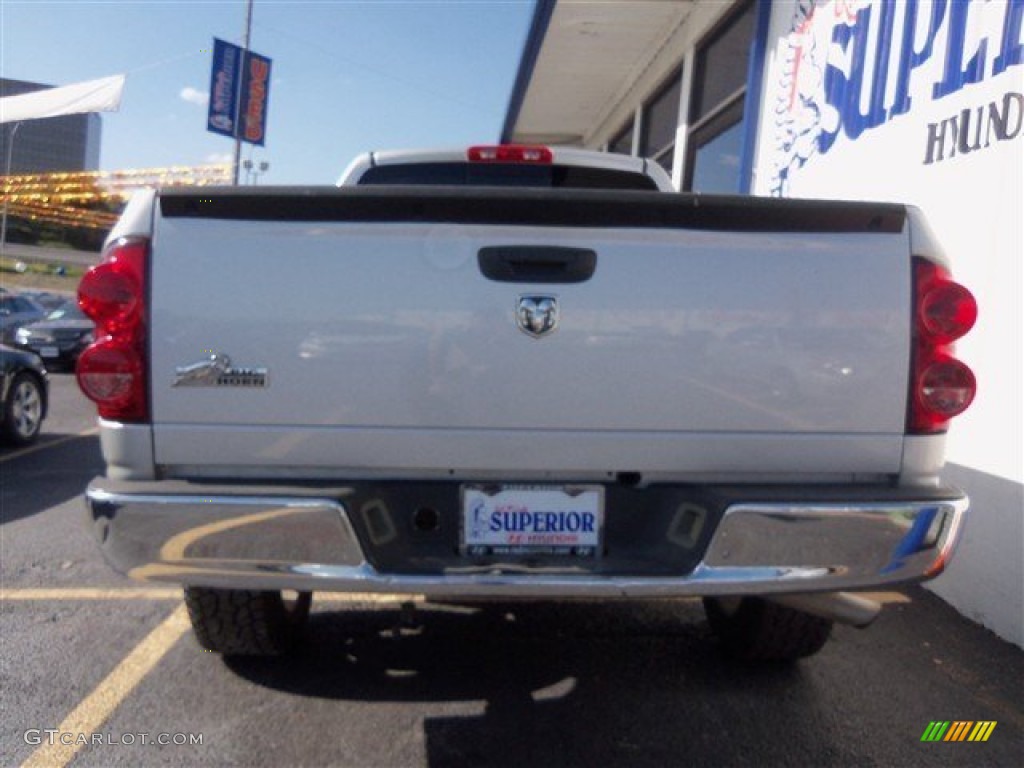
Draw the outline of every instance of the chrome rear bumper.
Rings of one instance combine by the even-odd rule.
[[[85,493],[93,530],[109,563],[135,579],[222,588],[422,594],[431,597],[652,597],[792,594],[859,589],[932,578],[942,571],[961,535],[969,500],[957,491],[940,500],[839,503],[735,503],[727,508],[698,567],[677,577],[610,576],[569,569],[452,569],[432,575],[382,573],[368,563],[348,516],[344,489],[325,491],[218,488],[205,495],[170,483],[168,492],[125,492],[122,484],[97,479]]]

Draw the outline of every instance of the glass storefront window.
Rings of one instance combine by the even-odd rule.
[[[694,91],[691,113],[691,122],[695,123],[709,114],[746,84],[750,45],[754,35],[755,17],[755,5],[749,2],[744,9],[708,40],[698,52],[695,70]]]
[[[662,87],[646,105],[643,112],[640,152],[641,156],[653,158],[671,173],[675,143],[675,137],[679,119],[679,109],[681,85],[681,73],[677,71]]]
[[[751,0],[746,0],[697,49],[689,113],[690,119],[683,189],[700,192],[738,194],[742,188],[741,161],[746,122],[744,112],[747,72],[756,19],[756,4]]]
[[[739,174],[745,122],[741,119],[696,148],[694,155],[694,163],[691,190],[695,192],[727,194],[739,194]]]
[[[608,151],[612,153],[631,155],[633,143],[633,121],[631,121],[609,142]]]

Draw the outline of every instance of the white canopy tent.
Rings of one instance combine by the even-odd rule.
[[[115,111],[119,110],[126,75],[116,75],[109,77],[65,86],[46,89],[0,99],[0,123],[16,122],[75,114],[102,111]]]
[[[119,109],[126,77],[122,74],[65,86],[50,88],[0,99],[0,123],[14,123],[6,149],[6,161],[3,174],[9,177],[16,133],[22,121],[49,118],[74,114],[104,111],[115,111]],[[5,194],[0,235],[0,249],[4,246],[6,239],[8,200]]]

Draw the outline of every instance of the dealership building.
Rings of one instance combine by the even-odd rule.
[[[767,0],[586,3],[538,0],[503,128],[504,142],[572,145],[653,158],[669,172],[677,189],[688,192],[903,202],[921,207],[954,265],[954,276],[973,290],[981,307],[977,326],[958,346],[958,355],[974,369],[980,384],[974,405],[950,428],[945,479],[967,490],[973,506],[959,553],[948,571],[928,586],[963,613],[1019,645],[1024,645],[1024,277],[1024,41],[1024,0]]]
[[[98,170],[100,157],[101,133],[101,117],[94,113],[86,113],[0,124],[0,145],[5,153],[4,160],[10,156],[10,173],[14,175]],[[25,94],[54,87],[50,85],[0,78],[0,98]],[[13,149],[11,143],[12,132],[14,136]]]

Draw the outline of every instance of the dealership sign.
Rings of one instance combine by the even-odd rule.
[[[814,159],[857,144],[887,126],[914,127],[914,137],[900,143],[904,157],[922,165],[933,165],[1024,137],[1024,96],[1022,92],[1024,0],[989,2],[978,0],[797,0],[785,19],[776,16],[774,72],[769,79],[766,106],[773,118],[769,131],[773,158],[768,192],[786,196],[792,183]]]
[[[265,142],[265,136],[271,65],[270,59],[224,41],[215,38],[211,76],[208,116],[208,130],[220,134],[262,146]]]
[[[752,188],[755,194],[789,197],[895,201],[922,209],[934,240],[983,308],[976,329],[958,350],[985,385],[971,412],[948,437],[948,461],[981,473],[972,487],[992,505],[994,491],[978,478],[995,476],[1019,484],[1024,480],[1020,433],[1005,426],[1020,423],[1024,340],[1020,276],[1024,263],[1024,229],[1020,225],[1024,194],[1024,0],[775,0],[770,7]],[[994,532],[989,543],[977,550],[986,556],[998,537]]]

